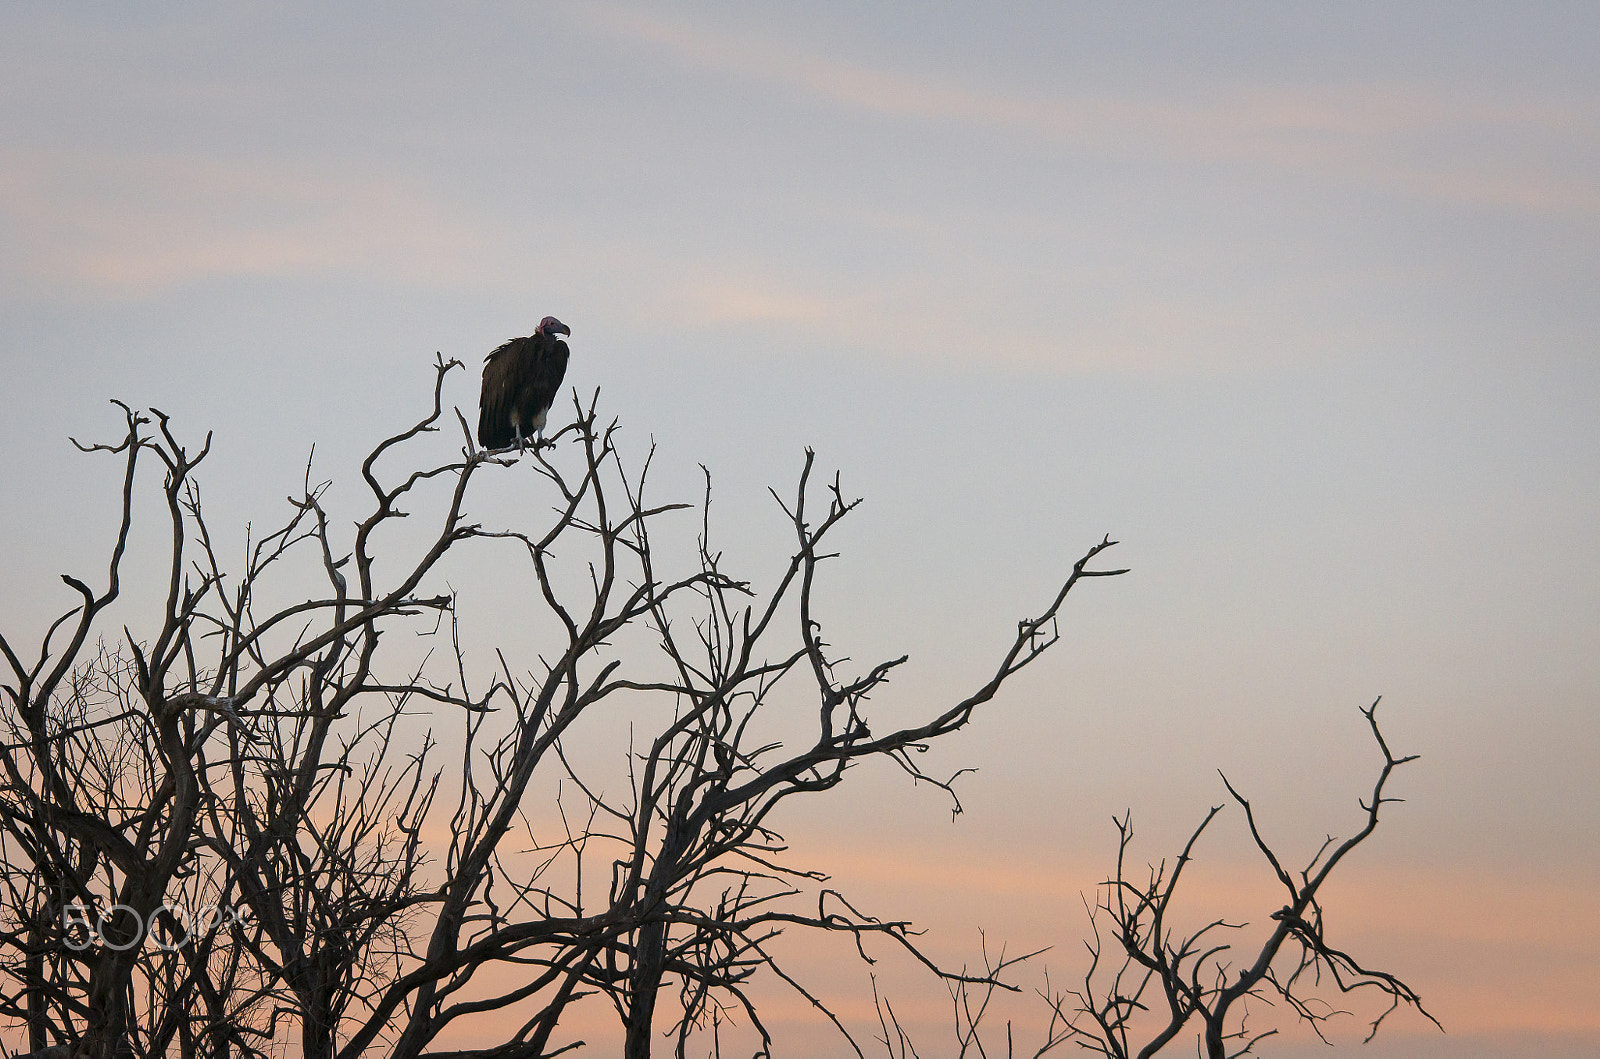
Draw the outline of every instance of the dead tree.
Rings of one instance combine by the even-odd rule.
[[[1249,1031],[1244,1018],[1249,1000],[1280,1000],[1321,1036],[1321,1024],[1337,1012],[1310,991],[1327,979],[1342,993],[1377,992],[1387,1004],[1370,1024],[1369,1042],[1390,1013],[1405,1004],[1438,1025],[1409,986],[1391,973],[1367,967],[1326,941],[1319,894],[1336,867],[1377,829],[1382,805],[1397,800],[1384,794],[1393,771],[1417,756],[1394,757],[1379,727],[1376,702],[1362,711],[1384,760],[1369,796],[1361,804],[1365,815],[1361,829],[1341,842],[1330,836],[1297,874],[1286,869],[1257,826],[1251,804],[1223,777],[1228,793],[1243,810],[1254,843],[1285,890],[1285,904],[1269,916],[1276,925],[1243,967],[1231,961],[1232,946],[1212,934],[1242,928],[1217,919],[1187,935],[1176,933],[1166,918],[1172,897],[1196,843],[1223,806],[1213,807],[1193,833],[1168,876],[1164,864],[1153,868],[1141,884],[1128,878],[1125,861],[1133,830],[1128,816],[1118,822],[1119,844],[1116,876],[1102,889],[1098,912],[1110,920],[1110,933],[1123,960],[1109,982],[1096,990],[1101,935],[1097,921],[1091,951],[1094,958],[1081,990],[1072,994],[1081,1018],[1073,1025],[1108,1057],[1153,1056],[1192,1023],[1198,1024],[1204,1053],[1210,1059],[1249,1054],[1256,1043],[1278,1030]],[[1143,1047],[1129,1052],[1128,1024],[1154,987],[1153,1008],[1164,1013],[1164,1022]]]
[[[765,822],[773,807],[791,796],[829,791],[855,762],[884,756],[925,780],[913,757],[928,741],[961,728],[1007,679],[1057,641],[1056,617],[1070,590],[1084,578],[1121,573],[1086,568],[1112,541],[1102,541],[1078,562],[1039,617],[1025,620],[991,678],[915,727],[874,735],[866,722],[866,700],[906,658],[883,661],[853,679],[840,679],[811,605],[825,537],[859,502],[846,499],[836,477],[819,516],[811,516],[813,456],[808,452],[794,500],[782,505],[796,542],[786,570],[764,595],[726,574],[709,542],[709,486],[701,509],[702,531],[696,564],[678,575],[664,574],[650,528],[682,504],[652,505],[646,498],[646,471],[630,478],[615,450],[615,426],[601,428],[591,404],[570,427],[584,458],[565,470],[541,451],[532,460],[560,497],[556,521],[541,536],[515,531],[498,535],[521,546],[541,598],[565,635],[540,672],[518,678],[507,664],[482,699],[458,693],[485,709],[464,714],[469,753],[478,748],[494,707],[510,714],[513,727],[483,751],[484,770],[465,783],[451,825],[448,877],[430,932],[419,935],[416,966],[371,999],[373,1015],[341,1054],[354,1055],[406,1011],[395,1054],[418,1055],[457,1020],[534,999],[537,1008],[497,1056],[544,1056],[569,1005],[590,994],[609,998],[625,1028],[625,1055],[648,1056],[654,1035],[677,1037],[677,1048],[726,1003],[748,1019],[766,1045],[770,1039],[743,986],[762,971],[789,981],[765,945],[786,928],[884,937],[950,978],[916,950],[909,924],[862,915],[832,891],[823,891],[813,912],[792,907],[801,892],[789,883],[819,881],[823,873],[779,865],[781,839]],[[603,701],[611,709],[668,716],[649,743],[631,750],[629,796],[620,802],[599,792],[563,754],[563,736],[582,714]],[[536,873],[519,872],[503,859],[504,843],[534,772],[545,763],[563,771],[584,800],[579,827],[550,846]],[[773,697],[802,680],[813,697],[817,727],[810,741],[791,750],[759,735]],[[646,630],[661,662],[602,658],[597,649],[634,623]],[[553,552],[585,542],[592,575],[575,591],[552,571]],[[544,874],[561,857],[570,858],[578,877],[570,889],[549,885]],[[664,1032],[656,1015],[668,981],[679,999]],[[598,901],[584,868],[598,860],[604,868]]]
[[[1111,540],[1090,549],[1018,632],[990,675],[907,727],[874,733],[868,707],[905,656],[846,673],[812,606],[829,532],[856,507],[837,479],[819,491],[809,451],[792,498],[779,501],[794,547],[777,582],[764,590],[722,571],[702,497],[698,550],[666,556],[651,535],[696,505],[646,500],[648,460],[631,472],[617,450],[618,427],[574,399],[575,421],[521,460],[467,448],[440,463],[416,455],[443,418],[442,385],[457,362],[439,361],[429,414],[376,446],[361,466],[367,513],[343,532],[310,474],[278,529],[248,541],[243,568],[230,571],[206,521],[194,475],[210,444],[191,457],[162,413],[125,412],[121,442],[80,447],[124,460],[121,514],[103,589],[65,576],[80,601],[47,628],[31,661],[7,638],[0,764],[0,874],[9,917],[0,927],[0,1014],[25,1030],[27,1046],[83,1056],[267,1056],[292,1036],[304,1056],[446,1056],[442,1042],[483,1015],[516,1009],[526,1021],[489,1055],[535,1057],[568,1050],[557,1030],[574,1005],[590,997],[615,1007],[630,1057],[670,1038],[680,1054],[696,1029],[737,1014],[771,1043],[747,985],[765,975],[813,995],[776,963],[770,943],[781,931],[819,931],[897,946],[955,984],[998,988],[996,977],[943,971],[918,950],[911,924],[858,911],[812,866],[788,865],[770,816],[785,800],[838,787],[853,764],[879,757],[951,791],[917,766],[917,751],[967,724],[1013,674],[1058,641],[1058,611],[1082,579],[1123,572],[1088,567]],[[494,676],[480,677],[482,653],[459,642],[455,599],[438,572],[444,556],[466,546],[519,553],[547,632],[534,659],[497,655]],[[157,460],[170,534],[166,602],[146,620],[107,629],[106,610],[118,597],[142,466]],[[601,703],[649,723],[625,758],[626,794],[608,794],[570,754],[576,723]],[[531,524],[487,529],[465,518],[470,485],[515,468],[536,473],[552,510]],[[808,696],[814,721],[801,739],[772,735],[773,701]],[[403,628],[449,643],[425,662],[379,646]],[[529,813],[560,779],[566,823],[554,838]],[[409,718],[424,706],[447,727],[423,735]],[[402,536],[398,521],[415,513],[428,528]],[[447,764],[436,738],[458,742]]]
[[[126,431],[120,442],[78,447],[121,456],[125,464],[120,521],[103,590],[64,574],[81,601],[50,624],[31,663],[0,636],[12,680],[4,685],[6,743],[0,747],[0,828],[9,842],[4,875],[29,926],[4,938],[21,968],[21,1003],[7,999],[6,1011],[26,1020],[30,1045],[66,1044],[75,1056],[163,1055],[177,1042],[185,1054],[260,1054],[286,1010],[325,1033],[329,990],[361,957],[307,967],[333,937],[288,912],[329,896],[325,867],[346,852],[321,840],[361,825],[346,814],[325,829],[308,814],[334,773],[350,766],[327,742],[354,696],[373,692],[371,669],[380,631],[396,618],[449,610],[449,595],[420,596],[416,589],[440,556],[473,532],[460,521],[461,502],[475,463],[412,474],[390,489],[379,485],[372,465],[389,449],[433,427],[448,363],[439,363],[431,416],[377,446],[361,470],[376,499],[348,555],[334,560],[326,519],[310,486],[285,525],[250,548],[245,572],[231,579],[216,558],[193,473],[209,452],[211,436],[194,456],[176,439],[166,415],[123,408]],[[119,596],[141,461],[154,458],[165,469],[161,489],[170,525],[166,604],[136,631],[125,625],[117,647],[85,661],[106,631],[99,617]],[[372,532],[402,514],[395,503],[419,482],[450,472],[458,480],[435,537],[400,575],[382,586],[373,574]],[[253,601],[273,567],[298,547],[320,545],[330,592],[259,616]],[[408,874],[393,878],[386,863],[377,898],[342,907],[337,945],[420,899]],[[203,899],[213,916],[226,907],[231,922],[184,923]],[[386,788],[370,781],[355,802],[375,812]],[[232,919],[236,908],[256,913],[249,928]],[[39,881],[30,891],[16,880],[31,875]],[[306,1055],[319,1054],[306,1031]]]
[[[1394,771],[1418,756],[1395,757],[1379,727],[1376,702],[1362,711],[1384,760],[1369,795],[1360,801],[1363,826],[1343,841],[1328,837],[1301,871],[1291,873],[1258,828],[1250,802],[1223,776],[1228,795],[1242,808],[1253,841],[1284,890],[1285,903],[1267,916],[1274,927],[1239,963],[1231,940],[1249,926],[1216,918],[1191,931],[1174,925],[1171,905],[1201,837],[1226,806],[1211,807],[1170,866],[1164,859],[1138,878],[1129,862],[1133,839],[1130,813],[1115,820],[1118,841],[1115,874],[1100,886],[1090,910],[1091,938],[1085,942],[1089,963],[1078,988],[1057,991],[1047,981],[1040,991],[1050,1017],[1041,1043],[1023,1052],[1036,1058],[1068,1044],[1113,1059],[1150,1059],[1189,1034],[1207,1059],[1231,1059],[1255,1053],[1257,1043],[1280,1032],[1279,1025],[1257,1030],[1248,1026],[1249,1006],[1272,1007],[1276,1001],[1324,1039],[1323,1026],[1334,1016],[1350,1014],[1329,1004],[1329,996],[1376,993],[1384,1005],[1369,1024],[1366,1040],[1371,1041],[1384,1021],[1401,1006],[1410,1007],[1439,1027],[1415,991],[1396,975],[1367,966],[1328,941],[1320,894],[1335,869],[1377,829],[1381,807],[1399,800],[1384,793]],[[995,986],[951,985],[962,1055],[983,1051],[983,1024]],[[904,1034],[887,1011],[883,1040],[893,1056]],[[1002,959],[985,963],[989,978],[1017,961]],[[1007,1024],[1005,1055],[1015,1055],[1011,1025]]]

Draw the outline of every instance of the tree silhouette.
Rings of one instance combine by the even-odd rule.
[[[975,974],[943,968],[920,949],[912,923],[860,911],[816,866],[793,863],[772,819],[778,805],[845,784],[852,764],[880,758],[948,791],[952,779],[923,772],[918,751],[965,726],[1010,678],[1058,641],[1057,614],[1083,580],[1125,572],[1092,566],[1112,540],[1087,548],[985,675],[905,728],[874,731],[868,706],[906,656],[854,668],[825,638],[815,598],[832,530],[857,507],[837,476],[819,485],[809,450],[792,493],[772,492],[792,540],[787,565],[766,589],[728,573],[711,541],[710,478],[696,504],[648,499],[649,458],[632,470],[618,450],[618,427],[573,395],[573,421],[522,456],[465,448],[434,464],[424,443],[444,425],[443,384],[459,362],[438,360],[429,413],[373,448],[360,467],[364,514],[346,531],[309,470],[281,525],[247,539],[242,567],[230,569],[206,519],[194,471],[210,453],[210,434],[192,456],[165,414],[125,407],[120,441],[78,447],[122,460],[121,514],[102,587],[64,575],[76,598],[29,651],[0,636],[5,663],[0,798],[0,966],[9,980],[0,1008],[36,1053],[84,1056],[276,1056],[289,1045],[305,1057],[548,1056],[581,1046],[564,1028],[580,1002],[612,1006],[630,1058],[666,1041],[681,1056],[696,1033],[739,1017],[771,1048],[753,982],[783,981],[831,1018],[855,1054],[864,1054],[848,1027],[773,957],[780,932],[816,931],[905,951],[962,996],[1017,987],[995,966]],[[537,655],[468,647],[444,560],[474,548],[514,555],[528,581]],[[1158,913],[1181,868],[1141,890],[1118,878],[1105,907],[1132,961],[1167,959]],[[469,500],[512,466],[538,475],[551,510],[515,526],[487,527],[468,518]],[[650,721],[626,749],[624,786],[599,783],[574,742],[576,724],[600,710]],[[1359,837],[1333,852],[1316,878],[1296,885],[1281,930],[1323,964],[1373,978],[1320,940],[1316,887]],[[134,511],[153,460],[169,532],[163,555],[130,557]],[[164,570],[165,601],[118,628],[109,619],[127,563]],[[1180,999],[1184,1016],[1224,1022],[1235,986],[1218,981]],[[447,1040],[488,1022],[514,1026],[490,1049],[450,1052]],[[1086,1003],[1102,1028],[1130,1003],[1120,975],[1108,1001]],[[692,550],[662,544],[690,517],[700,528]],[[563,822],[554,840],[530,817],[530,807]],[[1052,997],[1053,1011],[1082,1036],[1087,1025]],[[1194,964],[1193,938],[1172,959],[1176,968]],[[1274,984],[1263,972],[1242,993]]]

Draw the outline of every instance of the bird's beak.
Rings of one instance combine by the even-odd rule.
[[[551,328],[551,333],[557,333],[570,337],[571,333],[570,329],[567,325],[558,323]]]

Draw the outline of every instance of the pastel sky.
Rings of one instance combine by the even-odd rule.
[[[1109,532],[1128,577],[1092,584],[1070,605],[1063,643],[938,755],[964,777],[965,815],[887,772],[791,821],[791,836],[849,891],[916,914],[949,960],[976,960],[980,930],[1019,949],[1053,945],[1052,974],[1073,969],[1085,927],[1079,898],[1112,864],[1112,815],[1132,807],[1142,858],[1169,856],[1222,791],[1219,768],[1252,796],[1292,860],[1355,828],[1378,761],[1357,710],[1379,696],[1391,745],[1423,756],[1396,779],[1397,804],[1330,900],[1347,946],[1414,984],[1450,1034],[1402,1014],[1363,1056],[1591,1056],[1600,1051],[1600,132],[1600,7],[1583,4],[1054,3],[841,4],[9,4],[0,9],[0,351],[8,400],[0,425],[0,617],[9,636],[67,605],[57,574],[101,569],[116,475],[66,442],[115,432],[111,398],[162,408],[193,438],[217,431],[204,485],[226,532],[277,519],[315,441],[319,468],[333,477],[426,404],[435,350],[467,362],[445,396],[470,410],[483,354],[553,312],[572,327],[570,382],[620,417],[638,455],[654,438],[662,493],[693,493],[703,462],[717,483],[712,519],[731,557],[758,579],[786,554],[768,485],[792,485],[805,445],[864,497],[827,590],[831,639],[856,659],[912,655],[881,709],[907,718],[985,678],[1019,618],[1037,611],[1078,554]],[[1193,908],[1262,920],[1274,900],[1227,812],[1201,860]],[[895,980],[932,1056],[948,1045],[940,987],[908,973]],[[492,570],[463,571],[463,604],[482,603],[478,643],[515,642]],[[800,1055],[832,1055],[836,1044],[797,1008],[779,1019]],[[1267,1055],[1327,1054],[1291,1038]],[[1361,1026],[1347,1019],[1334,1041],[1354,1050]],[[860,1003],[865,973],[834,994]]]

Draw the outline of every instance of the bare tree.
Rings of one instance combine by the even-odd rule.
[[[1058,641],[1057,615],[1081,580],[1124,572],[1090,567],[1112,540],[1088,548],[985,676],[905,728],[873,731],[869,708],[906,656],[854,668],[826,641],[815,598],[833,529],[857,508],[838,478],[818,486],[809,450],[792,494],[772,494],[792,542],[786,565],[765,589],[725,572],[711,536],[709,475],[696,504],[647,500],[650,458],[631,471],[592,399],[546,444],[521,457],[466,448],[438,463],[419,448],[444,420],[443,385],[458,363],[438,360],[429,413],[374,448],[360,466],[365,512],[349,531],[329,514],[329,484],[306,475],[283,523],[246,543],[242,569],[230,571],[206,521],[194,473],[211,444],[191,456],[164,414],[123,408],[122,439],[79,448],[123,461],[120,513],[103,589],[64,575],[78,601],[50,623],[29,659],[0,635],[9,675],[0,707],[0,975],[0,1008],[36,1055],[265,1057],[293,1049],[306,1057],[538,1057],[581,1046],[563,1031],[578,1003],[612,1007],[630,1059],[667,1042],[677,1056],[736,1019],[770,1052],[755,984],[783,982],[825,1012],[857,1055],[863,1049],[816,992],[779,965],[774,942],[785,931],[841,935],[870,963],[879,944],[901,951],[944,981],[955,1003],[961,1054],[985,1053],[981,1023],[1022,957],[988,956],[978,972],[943,968],[920,949],[912,924],[859,909],[816,866],[793,863],[773,820],[780,804],[837,788],[856,764],[879,758],[956,796],[951,778],[924,773],[918,752],[967,724],[1013,675]],[[1120,819],[1117,869],[1095,900],[1083,988],[1044,991],[1049,1024],[1036,1056],[1071,1041],[1114,1059],[1154,1055],[1191,1030],[1208,1056],[1244,1055],[1270,1033],[1245,1030],[1246,1003],[1277,1000],[1316,1028],[1330,1016],[1317,984],[1387,997],[1371,1032],[1400,1004],[1426,1012],[1410,987],[1329,944],[1318,897],[1330,873],[1375,830],[1395,758],[1378,728],[1375,703],[1365,714],[1384,759],[1357,835],[1328,843],[1294,876],[1259,831],[1249,802],[1226,784],[1287,896],[1270,934],[1244,965],[1233,964],[1221,919],[1186,934],[1172,926],[1170,903],[1215,806],[1173,864],[1130,877],[1131,820]],[[468,649],[441,568],[446,555],[467,547],[515,557],[542,621],[536,661]],[[163,603],[139,621],[112,628],[143,470],[154,459],[168,526]],[[536,474],[550,511],[521,525],[487,528],[465,516],[472,484],[514,466]],[[577,725],[601,705],[640,722],[616,774],[598,774]],[[448,1051],[453,1035],[515,1013],[517,1026],[489,1050]],[[880,1041],[891,1055],[915,1054],[885,999]],[[425,656],[384,646],[402,629],[442,646]],[[659,541],[693,516],[699,539],[688,551]]]
[[[1080,987],[1059,991],[1047,980],[1039,993],[1050,1017],[1040,1042],[1021,1051],[1036,1058],[1069,1044],[1112,1059],[1149,1059],[1169,1048],[1188,1031],[1198,1038],[1199,1053],[1209,1059],[1231,1059],[1255,1053],[1257,1043],[1280,1032],[1278,1025],[1256,1031],[1249,1026],[1250,1004],[1269,1008],[1277,1001],[1326,1041],[1322,1027],[1335,1016],[1351,1014],[1328,1003],[1330,994],[1375,993],[1384,1003],[1370,1023],[1366,1040],[1371,1041],[1390,1014],[1406,1005],[1442,1029],[1412,988],[1390,972],[1368,967],[1328,942],[1319,895],[1335,869],[1377,830],[1381,806],[1399,800],[1384,793],[1394,770],[1418,756],[1395,757],[1379,727],[1376,702],[1362,711],[1383,761],[1369,796],[1361,800],[1362,827],[1342,842],[1329,835],[1300,872],[1292,873],[1259,830],[1251,804],[1223,775],[1223,783],[1234,802],[1242,808],[1253,842],[1284,889],[1286,902],[1267,917],[1275,925],[1241,965],[1228,938],[1249,927],[1217,918],[1189,931],[1174,924],[1173,900],[1202,836],[1226,805],[1211,806],[1171,865],[1164,859],[1137,877],[1129,860],[1133,839],[1131,812],[1115,820],[1118,842],[1115,872],[1087,902],[1092,936],[1085,944],[1088,960]],[[1039,953],[1012,958],[985,958],[984,983],[949,982],[961,1054],[1000,1054],[1001,1048],[983,1046],[984,1023],[1001,973]],[[883,1041],[892,1057],[913,1054],[908,1036],[882,1002]],[[1018,1055],[1009,1024],[1005,1026],[1004,1055]]]
[[[1175,932],[1168,919],[1170,903],[1197,841],[1223,807],[1215,805],[1196,828],[1168,875],[1164,861],[1140,883],[1128,878],[1126,856],[1132,840],[1131,816],[1118,821],[1119,842],[1116,875],[1103,888],[1093,921],[1092,961],[1082,989],[1068,994],[1077,1007],[1066,1025],[1109,1059],[1153,1056],[1192,1023],[1198,1024],[1204,1053],[1210,1059],[1246,1055],[1276,1028],[1254,1033],[1246,1027],[1248,1001],[1278,999],[1322,1036],[1321,1024],[1337,1012],[1310,991],[1327,979],[1342,993],[1375,991],[1387,1004],[1370,1024],[1369,1042],[1390,1013],[1406,1004],[1439,1026],[1412,988],[1388,972],[1367,967],[1327,942],[1319,894],[1336,867],[1377,829],[1382,805],[1397,800],[1384,794],[1393,771],[1417,756],[1394,757],[1379,727],[1376,702],[1362,711],[1384,759],[1369,797],[1360,803],[1365,815],[1361,829],[1341,842],[1329,836],[1298,874],[1288,871],[1258,828],[1250,802],[1223,776],[1228,793],[1243,810],[1253,841],[1285,891],[1285,904],[1269,916],[1276,926],[1242,967],[1231,961],[1232,946],[1212,933],[1243,929],[1219,918],[1186,935]],[[1128,1033],[1132,1014],[1147,1007],[1164,1011],[1164,1022],[1143,1046],[1131,1051]],[[1120,962],[1105,983],[1098,983],[1102,952],[1101,915],[1107,918]],[[1059,1015],[1067,1001],[1058,995],[1051,1004]]]
[[[121,442],[78,447],[123,457],[122,513],[103,591],[64,574],[81,601],[50,625],[31,664],[0,636],[14,682],[7,683],[0,826],[17,851],[4,862],[8,883],[29,930],[7,939],[20,957],[24,1001],[11,1007],[27,1021],[30,1045],[67,1044],[74,1055],[165,1054],[175,1037],[187,1052],[259,1054],[259,1042],[272,1039],[283,1002],[300,1019],[308,1047],[326,1027],[327,989],[347,968],[312,973],[304,965],[328,936],[295,932],[305,918],[286,913],[324,897],[326,861],[340,859],[309,811],[327,789],[329,774],[350,768],[326,743],[353,697],[372,691],[371,669],[381,627],[394,618],[449,609],[449,596],[420,597],[415,589],[448,547],[472,534],[460,521],[460,504],[475,463],[459,467],[456,493],[441,520],[439,535],[396,582],[379,589],[367,545],[375,528],[400,514],[394,503],[417,483],[449,469],[415,473],[390,490],[379,486],[371,466],[388,449],[425,430],[439,414],[439,387],[450,365],[439,364],[433,416],[378,446],[362,468],[377,503],[358,529],[353,553],[336,562],[331,556],[327,523],[311,488],[283,527],[250,548],[246,571],[232,582],[221,568],[203,517],[193,472],[209,452],[211,436],[192,458],[158,410],[149,417],[122,405],[126,430]],[[160,461],[170,533],[166,602],[142,636],[125,627],[119,646],[85,665],[83,657],[121,587],[141,456]],[[258,617],[252,600],[275,563],[306,542],[320,544],[333,592]],[[202,898],[212,915],[235,902],[257,914],[252,927],[204,922],[197,941],[190,917]],[[413,899],[409,877],[383,881],[379,919]],[[59,937],[41,936],[36,924],[54,921],[65,928]],[[340,816],[330,827],[335,837],[358,825]],[[352,593],[341,570],[353,556],[356,588]],[[192,943],[162,946],[157,929]],[[368,783],[369,812],[385,789]],[[277,861],[291,866],[287,878],[274,872]]]
[[[1123,572],[1089,568],[1111,540],[1090,548],[1016,634],[990,674],[906,728],[874,733],[868,707],[905,656],[850,670],[826,640],[813,602],[829,533],[857,507],[838,480],[818,488],[809,451],[794,493],[778,502],[794,541],[787,566],[766,590],[724,572],[710,541],[709,484],[697,505],[646,500],[649,459],[631,472],[617,450],[618,428],[575,399],[573,422],[521,460],[471,448],[438,464],[413,454],[442,421],[444,380],[458,363],[438,361],[430,413],[375,447],[360,467],[367,513],[343,532],[310,473],[278,529],[247,541],[243,569],[229,570],[206,522],[193,470],[208,456],[210,436],[192,457],[161,412],[124,411],[120,442],[79,447],[124,461],[121,513],[102,590],[64,576],[79,600],[48,627],[30,661],[0,637],[6,665],[0,821],[7,920],[0,931],[1,1013],[26,1030],[28,1048],[88,1057],[277,1055],[291,1037],[304,1056],[445,1056],[443,1041],[488,1014],[518,1012],[520,1027],[483,1055],[538,1057],[578,1046],[557,1033],[573,1006],[589,997],[615,1008],[629,1057],[667,1040],[681,1056],[695,1032],[738,1014],[770,1045],[750,983],[767,975],[822,1003],[776,962],[771,943],[781,931],[821,931],[900,948],[958,988],[1006,988],[995,974],[946,971],[919,950],[910,924],[861,912],[812,867],[789,864],[771,817],[782,802],[838,787],[851,765],[878,757],[951,791],[950,779],[923,773],[917,751],[966,725],[1010,677],[1058,641],[1057,613],[1082,579]],[[547,628],[536,663],[500,654],[490,677],[460,638],[453,593],[441,582],[444,556],[469,545],[520,554]],[[169,530],[165,604],[145,621],[108,629],[107,611],[119,595],[143,465],[157,461]],[[627,749],[625,792],[610,795],[570,753],[575,724],[599,704],[656,722]],[[550,515],[529,525],[487,528],[465,517],[470,485],[510,465],[534,470],[552,501]],[[692,556],[666,555],[651,536],[699,506],[700,539]],[[425,661],[379,643],[403,628],[449,643]],[[811,700],[809,731],[798,738],[773,721],[775,701]],[[564,828],[552,841],[530,816],[559,779]],[[447,727],[417,733],[424,707]],[[416,513],[427,528],[402,535],[399,521]]]

